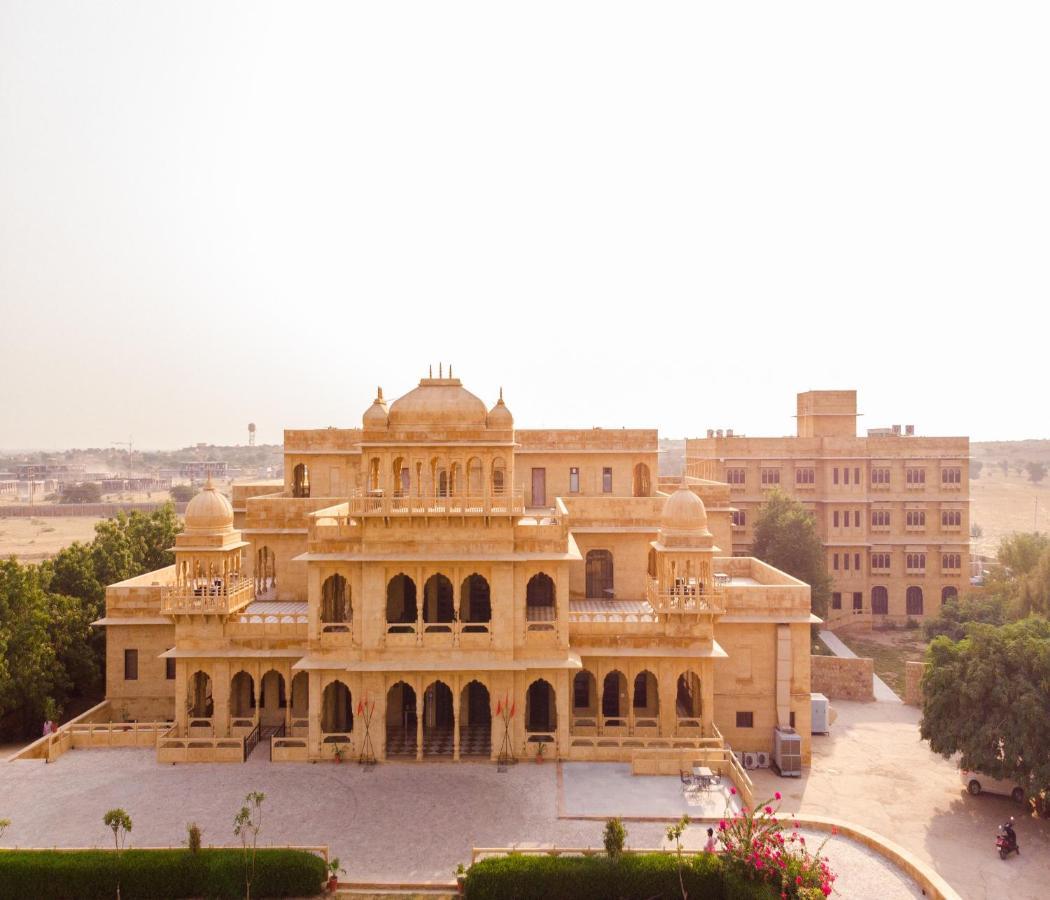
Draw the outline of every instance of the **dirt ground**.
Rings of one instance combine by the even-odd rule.
[[[1050,531],[1050,476],[1039,484],[1034,484],[1011,468],[1010,475],[1004,477],[1000,469],[986,464],[979,479],[970,480],[971,504],[970,522],[980,524],[983,534],[974,548],[981,554],[994,556],[1001,538],[1016,531]]]
[[[50,517],[44,518],[12,517],[6,518],[0,517],[0,558],[5,559],[13,555],[22,563],[35,563],[54,556],[62,549],[75,541],[89,542],[95,536],[94,525],[102,519],[98,517]]]
[[[838,634],[839,638],[859,657],[873,658],[874,672],[899,696],[903,696],[905,685],[905,662],[910,661],[920,661],[924,660],[927,644],[923,637],[921,628],[878,630]]]

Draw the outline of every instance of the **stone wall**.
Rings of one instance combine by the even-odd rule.
[[[905,693],[904,702],[910,705],[921,706],[923,702],[923,694],[921,686],[921,680],[926,663],[919,661],[906,661],[905,666]]]
[[[830,699],[838,699],[858,701],[874,701],[873,684],[873,660],[869,658],[845,658],[815,655],[811,657],[811,690],[816,693],[821,693]]]

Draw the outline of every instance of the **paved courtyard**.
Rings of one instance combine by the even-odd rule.
[[[265,791],[263,843],[328,844],[354,881],[451,881],[456,863],[469,860],[473,846],[601,846],[602,822],[558,816],[558,766],[523,762],[501,775],[491,764],[386,764],[367,771],[353,764],[271,764],[263,759],[245,764],[159,766],[150,750],[72,750],[50,766],[34,761],[0,764],[0,815],[14,820],[4,845],[108,846],[112,837],[100,820],[107,809],[122,805],[133,818],[132,845],[180,844],[188,822],[195,821],[204,828],[204,843],[233,843],[232,820],[246,792],[257,789]],[[573,764],[564,766],[564,816],[614,813],[669,815],[698,811],[681,796],[678,778],[632,779],[626,766],[611,764]],[[840,875],[839,894],[848,897],[908,898],[921,896],[913,884],[870,850],[837,837],[827,848]],[[628,843],[636,847],[663,847],[663,822],[630,822]],[[701,846],[704,830],[699,824],[687,831],[687,846]]]

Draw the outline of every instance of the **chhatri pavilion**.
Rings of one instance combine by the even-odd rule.
[[[776,729],[799,732],[802,762],[809,762],[811,597],[808,586],[752,557],[732,557],[730,485],[704,477],[657,478],[657,430],[518,430],[502,395],[490,409],[448,372],[448,377],[430,377],[389,405],[380,390],[357,428],[285,431],[283,483],[236,484],[231,502],[210,483],[189,503],[171,566],[107,588],[107,697],[125,719],[173,723],[158,745],[158,759],[170,761],[239,759],[269,737],[271,760],[489,758],[632,759],[639,753],[719,747],[770,752]]]

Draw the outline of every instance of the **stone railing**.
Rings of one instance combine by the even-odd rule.
[[[483,516],[520,515],[524,513],[524,495],[522,489],[513,489],[501,494],[477,494],[429,495],[407,494],[402,496],[380,493],[354,494],[349,497],[348,514],[352,516]]]
[[[647,582],[646,599],[657,614],[721,614],[725,612],[726,581],[716,576],[710,584],[692,584],[661,590],[658,580],[650,577]]]
[[[163,763],[224,762],[245,762],[245,738],[240,737],[168,736],[159,738],[156,745],[157,761]]]
[[[190,584],[173,586],[162,589],[161,600],[161,612],[165,614],[228,614],[246,606],[255,598],[255,587],[253,579],[245,576],[238,576],[217,584],[204,584],[197,586]]]

